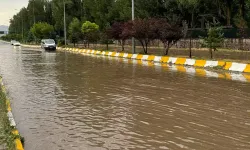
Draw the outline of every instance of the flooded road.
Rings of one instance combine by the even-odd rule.
[[[60,52],[54,53],[47,53],[26,48],[18,49],[6,44],[0,43],[0,73],[3,78],[12,101],[12,106],[14,117],[21,135],[25,137],[25,150],[110,150],[129,149],[133,150],[148,149],[152,150],[167,149],[226,149],[250,149],[250,83],[234,81],[216,78],[211,78],[195,76],[181,72],[175,72],[161,66],[146,66],[130,63],[120,59],[97,56],[87,56],[76,54]]]

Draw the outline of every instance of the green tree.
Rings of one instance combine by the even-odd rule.
[[[163,43],[165,51],[165,54],[168,55],[169,49],[179,40],[184,36],[183,29],[177,24],[171,24],[165,19],[160,19],[155,22],[155,28],[158,29],[157,34],[158,39]]]
[[[89,22],[91,21],[87,21],[83,23],[82,26],[81,30],[82,32],[87,45],[88,45],[89,48],[89,43],[91,42],[95,42],[97,41],[99,37],[98,32],[99,34],[98,30],[99,32],[99,25],[98,25],[95,23]]]
[[[227,26],[231,26],[231,21],[232,17],[231,13],[232,15],[232,10],[233,0],[218,0],[218,3],[222,9],[224,14],[225,14],[226,18],[226,24]]]
[[[199,7],[200,0],[178,0],[179,5],[182,7],[186,8],[188,11],[190,15],[191,13],[191,21],[190,26],[191,30],[189,31],[191,31],[189,37],[189,57],[192,58],[192,31],[194,27],[194,25],[195,17],[194,19],[195,11],[197,11],[198,5]]]
[[[106,26],[109,22],[109,24],[115,19],[111,16],[115,16],[111,14],[113,8],[112,7],[116,1],[114,0],[84,0],[84,4],[85,20],[91,21],[96,23],[99,27],[101,31],[105,30]]]
[[[224,34],[222,32],[222,28],[220,27],[210,27],[208,30],[207,35],[208,36],[204,38],[202,42],[203,46],[208,47],[210,52],[210,56],[212,60],[213,58],[213,49],[215,52],[217,48],[221,46],[219,45],[223,42],[224,38]]]
[[[35,37],[39,39],[50,38],[54,31],[54,27],[51,25],[47,23],[41,22],[34,24],[32,28],[31,27],[31,31]]]
[[[81,25],[80,21],[76,18],[74,18],[70,24],[69,27],[69,37],[72,43],[74,43],[74,47],[76,43],[80,40],[81,34]]]
[[[29,42],[31,42],[35,40],[35,38],[32,32],[30,31],[29,30],[26,41]]]

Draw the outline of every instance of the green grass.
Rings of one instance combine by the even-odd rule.
[[[15,150],[15,144],[14,142],[17,137],[18,139],[18,136],[13,134],[12,132],[14,128],[10,126],[10,124],[7,115],[6,100],[6,96],[4,92],[3,93],[1,86],[0,89],[0,145],[6,144],[8,150]]]

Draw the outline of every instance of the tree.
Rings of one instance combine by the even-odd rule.
[[[231,26],[231,13],[232,9],[231,11],[233,2],[232,0],[223,0],[224,3],[221,4],[224,4],[225,11],[224,12],[226,13],[227,19],[227,26]]]
[[[157,21],[157,28],[159,29],[157,33],[159,40],[161,40],[164,45],[165,53],[167,56],[170,48],[179,40],[184,36],[183,31],[182,33],[182,28],[180,27],[176,24],[169,24],[167,20],[165,19],[161,19]]]
[[[98,40],[99,26],[96,24],[89,21],[86,21],[86,22],[82,24],[82,26],[81,30],[86,41],[89,48],[89,42],[94,42]]]
[[[155,27],[156,21],[156,19],[137,19],[133,21],[132,22],[133,25],[132,30],[132,34],[131,36],[137,39],[141,44],[143,48],[145,54],[147,54],[149,42],[157,38],[157,28]]]
[[[191,28],[189,38],[189,57],[192,58],[192,33],[194,26],[194,18],[195,20],[194,16],[195,12],[197,9],[199,5],[200,0],[178,0],[178,2],[181,6],[186,8],[191,15],[191,19],[190,28]]]
[[[74,47],[75,47],[75,43],[76,43],[80,40],[81,32],[81,25],[80,21],[76,18],[74,18],[70,24],[69,27],[69,37],[72,43],[74,43]]]
[[[112,27],[108,29],[107,32],[108,37],[110,38],[118,41],[122,47],[122,51],[124,51],[124,46],[125,42],[127,39],[127,37],[123,35],[125,35],[125,33],[123,34],[124,29],[125,27],[125,23],[121,22],[116,22],[111,26]]]
[[[34,24],[32,28],[31,27],[31,31],[35,37],[39,39],[50,38],[54,31],[54,27],[51,25],[47,23],[43,22],[39,22],[39,23]]]
[[[203,46],[208,47],[210,52],[211,59],[213,59],[213,50],[215,51],[220,45],[223,42],[224,38],[224,34],[222,32],[222,28],[220,27],[210,27],[208,30],[207,35],[208,36],[204,38],[202,42]]]
[[[113,9],[112,7],[116,1],[114,0],[84,0],[83,7],[84,5],[85,18],[84,16],[85,20],[86,20],[94,22],[98,25],[100,30],[103,31],[104,31],[107,23],[112,23],[110,22],[114,20],[114,18],[112,18],[113,14],[110,14],[111,10]]]
[[[109,20],[111,24],[117,22],[125,22],[131,19],[131,0],[117,0],[111,4],[114,4],[110,7],[108,15],[108,20]]]
[[[31,42],[35,40],[33,33],[30,31],[29,30],[26,41],[29,42]]]

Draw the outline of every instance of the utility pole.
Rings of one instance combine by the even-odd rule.
[[[133,54],[136,53],[135,50],[135,39],[136,38],[132,37],[132,52]],[[132,20],[136,19],[135,18],[134,11],[134,0],[132,0]]]
[[[23,20],[23,14],[21,14],[22,22],[22,42],[24,42],[24,33]]]
[[[35,4],[35,0],[33,0],[33,17],[34,25],[36,21],[35,20],[34,5],[35,5],[34,2]]]
[[[83,5],[82,0],[81,1],[81,5],[80,3],[81,7],[80,6],[81,10],[81,14],[80,19],[82,22],[82,11]]]
[[[66,3],[65,5],[65,0],[63,0],[64,4],[64,34],[65,48],[67,44],[67,36],[66,38],[67,34],[66,31],[67,33],[66,28],[66,9],[65,11],[66,8],[65,7]]]

